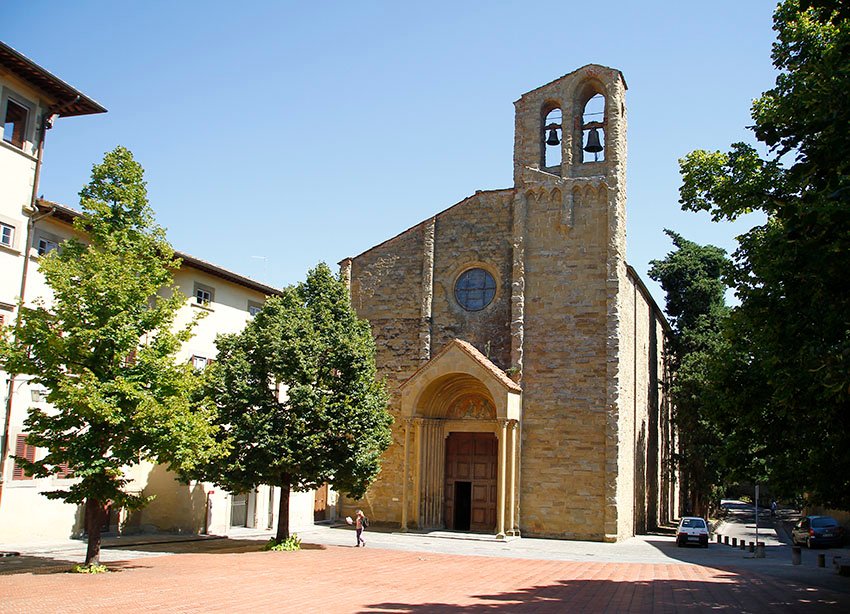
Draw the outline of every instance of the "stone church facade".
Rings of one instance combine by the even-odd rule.
[[[515,104],[514,188],[481,191],[341,265],[357,313],[370,321],[377,344],[377,364],[392,393],[393,443],[385,454],[381,474],[360,503],[374,520],[408,529],[446,528],[450,530],[611,541],[638,534],[676,515],[678,492],[668,464],[676,443],[662,384],[667,374],[664,355],[665,319],[637,275],[626,262],[626,82],[618,70],[591,64],[523,95]]]

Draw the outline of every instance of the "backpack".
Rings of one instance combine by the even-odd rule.
[[[361,523],[362,527],[367,528],[370,526],[369,520],[367,517],[363,516],[361,520]]]

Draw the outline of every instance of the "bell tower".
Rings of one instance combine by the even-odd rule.
[[[547,178],[552,179],[559,177],[565,180],[592,177],[613,177],[625,164],[626,145],[625,140],[626,119],[624,98],[627,86],[620,71],[599,65],[588,65],[525,94],[516,103],[514,162],[514,182],[516,187],[539,184]]]
[[[620,478],[619,465],[624,458],[621,446],[621,331],[628,283],[625,256],[626,83],[619,70],[590,64],[527,93],[515,102],[513,237],[513,285],[511,318],[512,358],[522,390],[522,475],[519,480],[525,526],[547,526],[555,533],[565,535],[592,535],[610,541],[629,532],[630,517],[620,511],[629,508],[626,482]],[[570,502],[574,516],[554,522],[539,511],[566,497]],[[555,465],[570,479],[551,476],[552,489],[540,488]],[[574,445],[578,432],[595,442],[592,446]]]

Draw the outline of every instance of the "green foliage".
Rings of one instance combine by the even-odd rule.
[[[231,448],[226,461],[208,468],[207,477],[233,492],[246,492],[261,484],[280,486],[286,498],[290,490],[307,491],[328,482],[336,489],[359,499],[380,470],[380,455],[389,446],[391,416],[386,412],[387,396],[384,385],[376,380],[375,349],[368,322],[358,319],[351,306],[347,290],[323,263],[309,273],[305,282],[284,289],[280,296],[272,297],[241,333],[219,336],[217,361],[208,369],[209,396],[218,405],[219,440]],[[288,508],[282,498],[277,540],[288,536]]]
[[[296,551],[301,549],[301,539],[294,533],[282,541],[272,538],[263,546],[263,551],[274,551],[278,552],[283,551]]]
[[[669,337],[669,362],[674,375],[667,391],[674,410],[673,419],[679,434],[680,448],[674,457],[682,476],[684,493],[691,513],[706,514],[713,488],[720,478],[718,458],[716,453],[721,435],[713,412],[714,402],[711,367],[714,357],[723,354],[725,347],[721,330],[728,315],[724,297],[726,287],[722,277],[731,265],[723,250],[712,245],[702,246],[687,240],[674,232],[666,230],[676,248],[663,260],[651,262],[650,277],[659,282],[666,294],[666,310],[674,329]]]
[[[727,336],[728,348],[723,358],[714,362],[715,411],[724,434],[722,455],[736,479],[769,483],[776,495],[792,498],[805,493],[811,502],[850,509],[850,265],[850,107],[846,100],[850,87],[850,10],[846,3],[827,0],[787,0],[779,5],[773,18],[777,36],[772,59],[779,73],[774,87],[753,103],[754,133],[770,150],[763,158],[750,145],[734,144],[730,153],[693,152],[680,163],[684,182],[680,192],[684,209],[709,212],[715,220],[730,220],[750,211],[764,212],[768,221],[741,235],[729,279],[741,303],[731,314]]]
[[[71,239],[39,259],[39,266],[54,299],[23,310],[20,329],[7,331],[0,342],[0,363],[8,372],[29,375],[33,383],[48,389],[49,412],[32,407],[25,423],[29,444],[48,450],[45,457],[32,462],[16,458],[30,476],[43,477],[58,473],[64,464],[77,480],[67,488],[43,493],[49,498],[103,509],[107,504],[134,509],[144,506],[151,498],[126,492],[125,467],[147,459],[168,463],[172,469],[189,472],[200,464],[208,464],[217,452],[211,423],[214,409],[192,403],[201,386],[188,365],[175,363],[175,353],[191,335],[191,325],[174,332],[176,312],[186,300],[173,284],[172,271],[179,266],[161,228],[155,225],[147,200],[142,168],[127,149],[118,147],[93,168],[91,183],[80,192],[82,214],[74,224],[89,242]]]
[[[75,564],[70,570],[71,573],[92,574],[96,574],[105,573],[109,571],[106,565],[98,564],[87,565],[79,564]]]

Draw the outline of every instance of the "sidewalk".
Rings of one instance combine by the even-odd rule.
[[[110,548],[103,552],[150,557],[108,564],[114,572],[95,577],[38,571],[0,574],[0,612],[122,612],[142,609],[169,612],[310,612],[320,610],[331,612],[463,613],[620,612],[817,612],[850,611],[850,592],[810,587],[806,582],[782,580],[760,572],[764,561],[744,560],[730,548],[712,545],[708,548],[677,548],[671,536],[647,536],[610,544],[521,538],[503,543],[483,535],[479,540],[443,531],[432,534],[367,530],[367,548],[354,548],[354,532],[349,528],[317,527],[300,533],[306,547],[295,553],[258,552],[269,532],[258,532],[227,539],[173,542],[160,541],[123,550]],[[645,558],[639,562],[616,561],[625,558]],[[230,549],[209,550],[228,544]]]
[[[850,593],[850,578],[839,577],[831,568],[816,568],[816,556],[803,552],[803,566],[791,566],[791,550],[774,536],[763,559],[754,559],[751,553],[713,542],[708,548],[677,548],[673,536],[659,535],[638,536],[615,544],[532,538],[519,538],[503,541],[492,536],[441,531],[403,533],[393,530],[373,527],[365,533],[368,548],[396,551],[511,559],[597,563],[699,566],[718,570],[762,574],[810,586],[817,586],[843,593]],[[229,537],[155,534],[105,538],[100,560],[107,564],[167,555],[199,553],[235,553],[256,552],[274,533],[249,529],[233,529]],[[0,550],[18,550],[21,557],[0,558],[0,574],[19,573],[28,569],[55,569],[82,562],[85,555],[85,541],[65,540],[60,542],[29,544],[0,544]],[[316,526],[296,531],[305,545],[351,547],[355,544],[355,533],[349,526]]]

